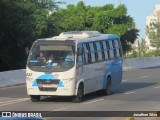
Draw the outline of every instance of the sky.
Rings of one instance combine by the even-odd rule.
[[[125,4],[128,10],[128,15],[130,15],[134,20],[134,21],[136,24],[139,30],[140,30],[139,34],[139,36],[140,34],[139,39],[144,38],[145,38],[145,30],[146,20],[146,16],[149,16],[153,14],[153,11],[156,4],[160,4],[160,0],[121,0],[121,4]],[[97,6],[102,6],[106,4],[113,4],[115,8],[116,7],[118,6],[120,0],[62,0],[68,4],[65,5],[72,4],[76,4],[80,1],[82,1],[86,4],[84,5]]]

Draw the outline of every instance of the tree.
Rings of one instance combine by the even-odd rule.
[[[52,28],[52,30],[50,31],[54,31],[56,28],[58,32],[51,32],[56,34],[57,34],[64,31],[68,31],[85,30],[96,30],[102,33],[113,34],[118,34],[121,38],[121,40],[123,48],[124,53],[129,50],[131,48],[129,44],[126,43],[134,43],[134,42],[137,38],[139,30],[136,29],[132,27],[134,22],[132,16],[131,18],[128,14],[127,16],[127,7],[126,9],[125,5],[120,5],[116,8],[111,4],[107,4],[103,6],[94,7],[88,6],[85,5],[84,2],[80,1],[82,2],[78,2],[77,5],[68,5],[66,9],[60,9],[56,12],[53,13],[50,17],[50,28]],[[58,18],[58,22],[57,20]]]
[[[146,27],[146,33],[149,39],[150,39],[151,45],[152,47],[156,47],[156,49],[159,49],[160,47],[160,22],[154,22],[150,23],[150,25]]]
[[[34,40],[38,38],[45,37],[46,34],[44,34],[48,28],[47,27],[48,17],[49,11],[54,11],[58,8],[56,4],[58,4],[52,0],[0,0],[0,46],[1,50],[0,55],[0,71],[4,70],[13,69],[17,69],[24,68],[26,63],[27,56],[25,54],[25,47],[30,47]]]

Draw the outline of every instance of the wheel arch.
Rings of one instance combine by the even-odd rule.
[[[82,94],[86,94],[85,93],[84,80],[85,79],[81,79],[77,82],[75,92],[75,95],[77,95],[79,85],[82,84],[83,85],[84,93]]]
[[[111,78],[111,85],[112,83],[112,77],[110,71],[104,78],[103,85],[103,89],[107,88],[106,87],[106,84],[109,77]]]

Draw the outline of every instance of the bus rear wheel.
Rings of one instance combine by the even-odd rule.
[[[30,95],[31,100],[32,102],[36,102],[40,101],[40,96],[38,95]]]
[[[82,83],[81,83],[78,88],[77,95],[73,97],[72,101],[76,103],[82,102],[84,94],[84,87]]]
[[[106,88],[105,88],[103,93],[105,94],[103,95],[110,95],[111,93],[111,77],[108,77],[107,80],[106,84]]]

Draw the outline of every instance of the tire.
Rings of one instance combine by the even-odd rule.
[[[106,88],[104,90],[104,95],[110,95],[111,93],[111,77],[108,77],[107,80],[106,84]]]
[[[75,103],[78,103],[83,101],[84,93],[84,87],[82,83],[81,83],[78,88],[78,90],[77,95],[73,97],[72,101]]]
[[[30,95],[31,100],[32,102],[36,102],[40,101],[40,96],[38,95]]]

